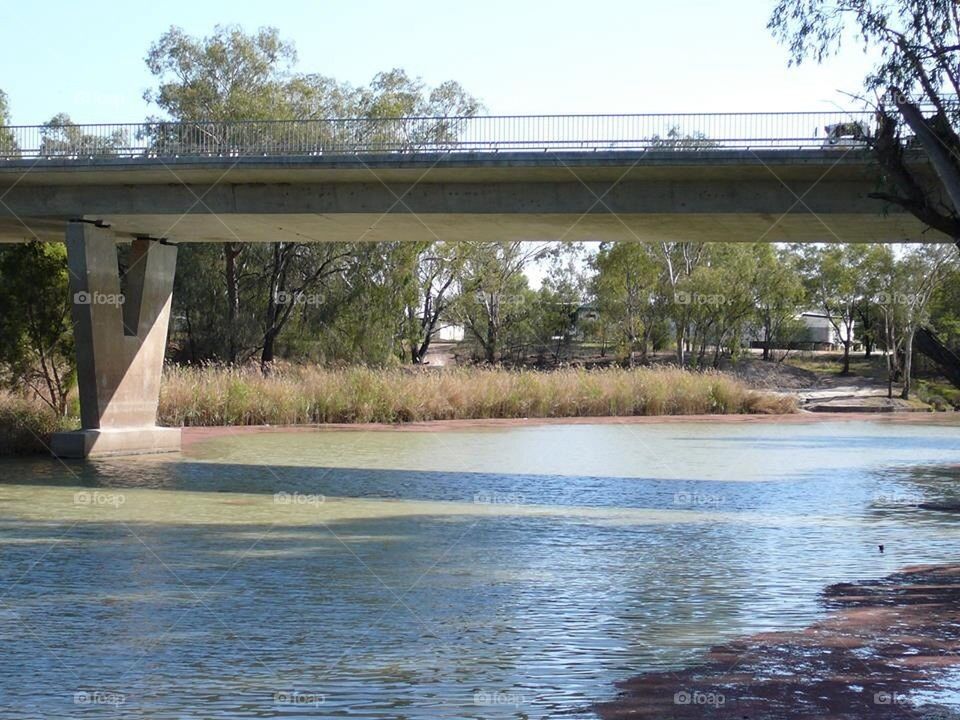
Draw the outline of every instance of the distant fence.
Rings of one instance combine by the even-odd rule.
[[[0,160],[88,160],[98,158],[263,157],[405,153],[651,150],[693,151],[763,149],[816,149],[865,145],[874,125],[873,112],[829,112],[644,114],[362,118],[277,121],[210,122],[153,122],[130,124],[15,126],[0,127]]]

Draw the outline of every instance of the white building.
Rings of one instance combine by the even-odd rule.
[[[800,318],[803,322],[806,330],[806,335],[801,342],[808,343],[816,350],[833,350],[842,347],[846,339],[847,328],[844,322],[837,321],[838,330],[827,315],[819,311],[808,311],[801,313]],[[849,330],[850,342],[855,342],[854,325],[851,321]]]

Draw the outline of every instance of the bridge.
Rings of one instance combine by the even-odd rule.
[[[876,242],[947,241],[908,215],[867,197],[879,180],[868,146],[873,114],[853,112],[654,115],[371,118],[287,121],[210,122],[0,127],[0,242],[66,241],[74,304],[82,432],[57,434],[53,450],[63,457],[178,449],[179,430],[154,427],[178,242],[285,242],[443,240]],[[123,304],[100,301],[120,296],[116,243],[132,242],[132,259]]]

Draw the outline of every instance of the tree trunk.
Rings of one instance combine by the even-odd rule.
[[[684,346],[685,336],[685,328],[684,328],[678,324],[676,331],[676,357],[678,365],[682,367],[685,362],[685,350]]]
[[[906,100],[905,94],[897,88],[891,88],[895,105],[922,145],[928,157],[943,185],[954,207],[960,209],[960,173],[947,148],[929,127],[920,110],[916,105]]]
[[[768,313],[766,314],[763,325],[764,339],[762,351],[762,360],[769,362],[770,358],[772,339],[772,321]]]
[[[225,277],[228,305],[227,329],[228,335],[228,363],[235,363],[238,355],[238,349],[236,340],[237,320],[239,313],[239,282],[237,266],[237,259],[241,251],[242,246],[238,243],[229,242],[224,244],[225,268]]]
[[[493,322],[489,320],[487,328],[487,340],[485,345],[486,357],[487,362],[491,364],[496,364],[498,353],[498,348],[497,346],[498,340],[496,328]]]
[[[271,366],[275,358],[275,345],[276,333],[269,331],[264,335],[264,341],[261,356],[261,372],[265,375],[270,374]]]
[[[909,400],[911,386],[913,343],[915,329],[910,329],[906,334],[904,342],[904,360],[901,398],[905,400]]]
[[[848,339],[843,342],[844,352],[842,375],[849,375],[850,371],[850,357],[851,341]]]

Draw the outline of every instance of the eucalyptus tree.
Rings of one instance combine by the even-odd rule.
[[[405,309],[407,324],[407,340],[410,351],[410,358],[413,364],[422,364],[432,343],[443,327],[444,322],[450,322],[451,310],[457,296],[460,278],[465,256],[463,244],[439,241],[421,243],[416,249],[416,261],[414,271],[416,282],[416,293],[410,299]]]
[[[71,300],[66,262],[66,251],[62,244],[33,241],[0,247],[0,339],[0,377],[9,388],[21,391],[25,389],[33,393],[61,416],[67,414],[69,394],[75,382],[72,324],[70,318]]]
[[[108,137],[83,132],[83,127],[72,121],[67,113],[59,113],[42,125],[41,130],[40,155],[47,157],[78,157],[114,154],[128,142],[121,130],[115,130]]]
[[[8,97],[4,91],[0,89],[0,156],[6,156],[15,155],[18,151],[16,140],[13,131],[9,129],[11,120]]]
[[[456,128],[442,120],[407,127],[398,115],[468,115],[477,112],[480,103],[452,81],[433,88],[397,69],[377,75],[369,87],[354,88],[323,75],[296,72],[297,49],[269,27],[248,35],[238,26],[217,26],[208,37],[194,37],[173,26],[151,46],[145,60],[158,85],[144,95],[177,124],[155,117],[147,123],[155,143],[187,144],[192,152],[217,153],[231,156],[244,152],[254,140],[264,151],[283,152],[292,141],[295,150],[346,151],[374,142],[376,133],[388,133],[379,139],[394,146],[407,148],[418,143],[431,147],[450,140]],[[223,288],[226,295],[225,360],[237,363],[259,348],[263,367],[267,367],[275,355],[277,339],[295,312],[276,298],[324,292],[323,314],[314,306],[300,307],[301,313],[322,314],[330,320],[330,312],[362,294],[358,287],[369,279],[355,275],[348,284],[333,283],[344,302],[335,302],[336,293],[331,291],[332,278],[360,267],[345,260],[351,252],[366,256],[357,243],[338,246],[279,242],[260,247],[227,241],[222,247]],[[260,338],[253,348],[245,336],[245,318],[252,310],[261,316]],[[275,120],[314,120],[310,123],[280,124]],[[397,277],[396,284],[403,285],[407,279]]]
[[[833,329],[844,351],[841,375],[847,375],[850,371],[850,353],[853,342],[856,308],[862,297],[858,266],[861,258],[862,247],[849,245],[827,245],[823,246],[805,246],[801,249],[804,277],[809,298]]]
[[[703,366],[708,346],[713,346],[712,366],[718,367],[723,350],[733,357],[738,353],[756,309],[754,289],[757,285],[759,270],[756,244],[722,243],[708,246],[703,261],[692,273],[690,279],[691,292],[685,297],[691,309],[692,348],[697,349],[696,363]]]
[[[664,309],[660,288],[661,266],[654,247],[648,244],[631,242],[602,243],[593,261],[593,290],[601,316],[610,320],[614,323],[623,341],[629,366],[633,367],[638,351],[640,362],[646,362],[652,338]]]
[[[690,325],[696,306],[686,300],[692,299],[695,289],[691,285],[691,276],[703,260],[707,245],[701,242],[663,241],[657,245],[658,258],[661,268],[661,282],[669,310],[668,315],[674,327],[677,364],[683,366],[686,360],[686,347]]]
[[[808,59],[821,62],[837,51],[845,41],[859,42],[868,53],[874,50],[878,60],[864,80],[865,91],[876,96],[878,126],[875,134],[867,138],[884,171],[882,188],[870,196],[905,209],[925,224],[960,243],[960,138],[960,104],[960,65],[955,61],[960,44],[960,15],[955,0],[778,0],[768,26],[789,47],[793,64]],[[927,164],[915,162],[914,148],[922,148],[934,172],[931,180]]]
[[[773,359],[773,348],[780,347],[788,350],[794,341],[798,340],[803,330],[803,323],[798,317],[807,298],[797,265],[797,257],[789,247],[777,247],[768,243],[760,243],[755,248],[757,263],[757,271],[753,288],[757,324],[763,337],[762,357],[765,361]],[[787,356],[785,352],[780,360]]]
[[[941,244],[927,244],[909,248],[901,256],[888,263],[885,288],[880,295],[879,304],[883,311],[885,319],[885,338],[887,343],[889,379],[888,388],[891,395],[893,376],[899,373],[901,382],[901,397],[908,400],[912,387],[912,375],[914,339],[918,329],[930,321],[930,300],[949,270],[956,267],[956,257],[949,247]],[[897,361],[902,356],[902,363]]]
[[[534,261],[543,257],[548,250],[545,245],[513,241],[505,242],[486,241],[464,243],[459,296],[456,305],[455,315],[463,325],[468,336],[480,346],[484,360],[490,364],[500,362],[505,343],[505,336],[528,320],[531,311],[532,297],[524,271]]]
[[[180,144],[192,142],[216,152],[220,148],[228,151],[232,139],[228,135],[228,121],[272,120],[291,117],[289,85],[297,55],[293,44],[283,40],[275,28],[263,28],[252,34],[245,33],[240,27],[217,25],[210,36],[194,38],[178,27],[172,27],[151,45],[144,60],[158,84],[145,92],[144,99],[160,108],[167,116],[179,123],[175,142]],[[227,360],[236,363],[243,350],[237,336],[241,305],[241,278],[248,270],[246,264],[250,253],[241,242],[226,242],[222,247],[227,310],[226,331],[228,341]],[[160,136],[155,141],[168,142],[169,138],[162,136],[167,127],[159,118],[151,118],[151,125]]]

